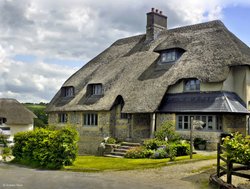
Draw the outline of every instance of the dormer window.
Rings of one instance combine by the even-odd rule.
[[[188,79],[190,80],[186,80],[184,83],[184,92],[196,91],[200,91],[200,81],[197,79]]]
[[[87,91],[87,93],[92,96],[93,95],[103,95],[103,89],[102,84],[98,83],[99,84],[89,84],[87,88],[88,93]]]
[[[172,63],[178,60],[184,52],[184,50],[179,48],[173,48],[175,49],[170,49],[163,51],[160,52],[160,58],[158,62],[158,63],[163,64],[168,63]]]
[[[92,95],[102,95],[102,85],[100,84],[94,84],[92,87]]]
[[[74,95],[74,87],[72,86],[68,86],[70,87],[62,87],[61,91],[61,95],[64,97],[73,97]]]

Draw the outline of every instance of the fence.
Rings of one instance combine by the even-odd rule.
[[[239,166],[235,167],[234,166],[235,163],[233,162],[227,157],[222,156],[223,151],[227,150],[219,143],[218,142],[217,163],[217,176],[218,178],[225,174],[227,175],[227,182],[228,184],[232,184],[232,175],[238,176],[243,178],[250,179],[250,174],[245,174],[247,173],[238,172],[241,170],[249,170],[250,168],[250,166],[244,165]],[[226,166],[222,166],[221,163],[221,161],[224,161],[226,164]]]

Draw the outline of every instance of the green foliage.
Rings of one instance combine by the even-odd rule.
[[[45,111],[46,105],[46,104],[41,102],[41,103],[38,104],[26,103],[25,106],[34,113],[37,117],[38,118],[34,119],[34,126],[37,127],[41,127],[45,128],[48,123],[48,116]]]
[[[7,147],[4,147],[2,153],[3,160],[6,161],[6,158],[10,156],[11,156],[11,148]]]
[[[161,141],[155,138],[153,139],[149,139],[144,141],[143,145],[144,145],[146,149],[155,150],[161,146],[166,145],[169,143],[166,141]]]
[[[111,137],[108,138],[106,143],[109,144],[116,144],[117,141],[115,141],[117,140]]]
[[[151,158],[156,159],[162,159],[167,158],[168,155],[166,151],[166,148],[161,148],[157,149],[151,157]]]
[[[153,151],[151,150],[149,150],[142,146],[138,146],[140,147],[136,147],[131,149],[126,152],[125,157],[128,158],[136,159],[143,158],[149,158],[153,153]]]
[[[4,147],[7,147],[7,138],[9,137],[3,134],[0,134],[0,144],[3,144]]]
[[[15,157],[15,161],[26,164],[31,164],[39,167],[53,169],[58,169],[65,165],[71,165],[76,158],[78,149],[77,150],[78,132],[73,127],[67,126],[57,130],[49,128],[38,128],[33,131],[21,132],[16,134],[14,137],[15,144],[13,150],[13,154]]]
[[[232,160],[232,161],[243,164],[248,165],[250,165],[250,136],[244,137],[243,138],[242,134],[236,133],[234,134],[232,134],[232,138],[228,136],[225,139],[224,137],[223,145],[226,149],[226,152],[223,154],[228,157]]]
[[[206,143],[207,141],[201,138],[198,137],[194,139],[194,148],[197,149],[198,149],[198,146],[201,145],[206,145]]]
[[[170,144],[171,147],[175,149],[176,153],[176,156],[182,156],[190,154],[190,145],[187,143],[174,143]]]
[[[169,121],[168,121],[164,123],[163,124],[160,129],[161,130],[156,131],[154,134],[156,139],[161,140],[159,141],[164,141],[167,136],[168,142],[172,142],[180,140],[180,138],[179,134],[175,132],[175,127],[173,122]]]

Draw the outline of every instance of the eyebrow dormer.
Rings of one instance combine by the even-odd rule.
[[[158,64],[160,64],[173,63],[179,59],[185,51],[186,50],[184,50],[180,48],[171,48],[173,49],[169,49],[158,52],[160,55],[158,62]]]
[[[87,87],[87,92],[88,96],[102,96],[103,94],[103,85],[100,83],[95,83],[93,84],[89,84]]]
[[[73,97],[74,95],[74,91],[75,93],[74,88],[73,86],[64,86],[66,87],[62,87],[61,90],[61,96],[64,97]]]

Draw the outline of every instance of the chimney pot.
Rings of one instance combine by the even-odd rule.
[[[166,30],[167,28],[167,16],[163,15],[161,10],[153,8],[151,8],[151,12],[148,12],[147,14],[147,18],[146,35],[146,39],[147,41],[151,41],[157,38],[159,34],[162,30]]]

